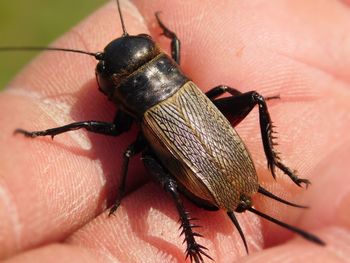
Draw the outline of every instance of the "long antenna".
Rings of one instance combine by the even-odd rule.
[[[123,36],[127,36],[128,34],[125,27],[124,20],[122,14],[120,5],[119,0],[115,0],[117,1],[118,10],[120,17],[122,28],[123,32]]]
[[[226,213],[228,214],[228,215],[238,231],[243,242],[245,247],[246,253],[249,254],[249,252],[246,240],[243,232],[238,221],[233,212],[230,211]]]
[[[47,47],[33,46],[25,46],[21,47],[0,47],[0,52],[5,51],[44,51],[42,50],[49,51],[60,51],[76,53],[84,54],[89,55],[94,57],[98,60],[101,60],[102,58],[102,53],[100,52],[92,53],[94,52],[89,52],[81,50],[64,48]]]
[[[251,207],[250,206],[247,210],[261,217],[280,226],[298,234],[304,238],[319,245],[325,245],[325,242],[323,241],[319,238],[312,234],[302,230],[298,228],[287,224],[269,216]]]

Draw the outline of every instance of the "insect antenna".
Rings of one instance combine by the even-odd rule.
[[[241,228],[237,219],[232,211],[230,211],[226,213],[228,214],[228,215],[238,231],[244,244],[246,252],[247,252],[248,255],[249,253],[249,252],[246,240],[243,232]]]
[[[128,34],[126,30],[124,20],[122,14],[119,0],[116,0],[118,8],[118,10],[121,22],[123,33],[122,37],[123,36],[127,36]]]
[[[24,46],[20,47],[0,47],[0,52],[7,51],[59,51],[77,53],[89,55],[94,57],[98,60],[101,60],[102,58],[102,53],[100,52],[95,52],[97,53],[91,52],[89,52],[81,50],[64,48],[49,47],[31,46]]]
[[[291,206],[295,207],[300,208],[308,209],[310,207],[300,205],[293,203],[292,203],[281,198],[275,195],[263,188],[264,187],[259,186],[258,191],[259,193],[264,195],[270,198],[285,204]]]
[[[280,221],[265,214],[251,207],[248,207],[247,210],[263,218],[280,226],[298,234],[304,238],[310,241],[320,245],[325,245],[325,242],[320,239],[314,235],[311,234],[298,228],[285,223]]]

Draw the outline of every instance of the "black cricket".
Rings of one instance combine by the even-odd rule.
[[[121,203],[125,190],[129,159],[134,156],[141,153],[145,167],[171,196],[179,214],[186,245],[186,257],[197,263],[204,262],[203,256],[212,259],[204,247],[197,242],[197,238],[202,236],[192,229],[198,226],[191,222],[192,218],[185,209],[180,192],[199,207],[212,211],[224,209],[240,234],[248,254],[248,247],[242,230],[234,214],[249,211],[296,233],[308,240],[320,245],[326,245],[323,241],[314,235],[273,218],[253,208],[251,195],[256,192],[288,205],[301,208],[305,207],[284,200],[267,191],[258,184],[253,163],[242,141],[232,128],[232,134],[228,135],[228,141],[233,143],[226,152],[213,154],[216,144],[220,150],[227,146],[217,142],[204,144],[208,149],[204,158],[199,160],[195,149],[202,147],[194,138],[212,138],[216,136],[227,136],[219,130],[208,131],[201,127],[197,128],[205,135],[197,135],[186,130],[191,123],[175,115],[181,110],[198,122],[202,120],[196,110],[201,110],[208,115],[212,114],[214,119],[222,120],[222,115],[229,118],[233,127],[242,121],[257,104],[258,106],[262,140],[268,167],[274,178],[276,167],[283,171],[298,186],[311,184],[308,180],[298,178],[292,170],[282,163],[274,147],[272,124],[265,100],[277,97],[265,98],[254,91],[243,93],[231,87],[220,85],[201,95],[189,78],[182,73],[180,67],[180,42],[175,33],[168,29],[160,20],[159,13],[154,14],[164,36],[171,40],[171,58],[161,51],[150,36],[146,34],[131,36],[126,32],[119,1],[117,0],[118,9],[123,31],[122,36],[109,43],[102,52],[93,53],[74,49],[33,47],[2,47],[0,51],[23,50],[44,50],[72,52],[86,54],[94,57],[99,61],[96,67],[96,78],[100,91],[119,107],[113,122],[87,121],[77,122],[56,128],[31,132],[19,128],[14,131],[28,137],[49,136],[53,137],[62,133],[83,128],[91,132],[112,136],[117,136],[129,130],[133,122],[140,124],[141,129],[137,137],[124,152],[121,179],[117,198],[109,213],[113,214]],[[231,184],[227,174],[215,169],[222,166],[215,164],[214,170],[207,172],[198,171],[201,162],[210,158],[219,164],[223,157],[231,161],[228,168],[238,164],[239,168],[234,171],[237,182]],[[185,156],[188,150],[177,145],[181,139],[195,143],[192,157]],[[180,107],[179,101],[187,101],[186,107],[190,105],[194,112]],[[190,100],[204,102],[209,109],[205,109],[201,103],[189,104]],[[218,98],[228,92],[231,96],[224,98]],[[234,199],[230,203],[231,193]],[[178,130],[185,134],[179,135]],[[164,138],[170,139],[166,143]],[[174,153],[171,149],[178,149]],[[237,188],[231,186],[236,184]]]

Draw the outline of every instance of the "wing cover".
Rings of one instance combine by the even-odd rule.
[[[176,94],[151,108],[145,113],[143,121],[143,130],[162,163],[190,192],[203,199],[213,203],[221,208],[234,211],[238,204],[240,195],[245,194],[250,195],[257,190],[258,185],[255,168],[248,152],[242,140],[227,120],[206,96],[191,82],[187,82]]]

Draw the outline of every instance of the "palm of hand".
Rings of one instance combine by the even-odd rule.
[[[308,2],[286,0],[267,5],[266,1],[234,2],[216,4],[193,1],[183,4],[140,1],[134,2],[147,21],[154,21],[154,11],[161,9],[168,26],[177,32],[182,41],[182,68],[199,86],[207,89],[218,84],[229,84],[243,91],[255,89],[267,96],[281,94],[281,101],[271,103],[270,112],[278,129],[281,155],[291,167],[297,167],[299,174],[310,179],[313,184],[308,191],[297,188],[282,174],[275,183],[266,169],[260,141],[256,116],[249,117],[238,129],[252,153],[262,182],[287,199],[310,205],[312,210],[302,211],[280,205],[270,209],[274,203],[261,199],[255,201],[258,208],[282,220],[317,234],[327,242],[327,247],[321,248],[299,238],[284,244],[279,244],[290,237],[286,231],[262,222],[252,215],[243,215],[239,218],[252,251],[261,251],[246,257],[238,235],[224,213],[212,213],[200,210],[187,202],[186,206],[194,217],[200,218],[204,237],[200,243],[209,248],[210,254],[217,262],[230,262],[242,256],[241,261],[257,260],[264,262],[277,258],[281,261],[298,259],[328,262],[345,260],[349,255],[346,245],[349,239],[349,186],[347,172],[350,147],[347,137],[349,120],[350,40],[347,30],[350,23],[349,8],[345,2],[316,1]],[[17,254],[12,261],[76,261],[94,261],[115,258],[122,262],[169,262],[175,259],[183,262],[183,247],[177,231],[177,214],[170,200],[157,185],[151,183],[143,184],[143,168],[135,161],[130,172],[129,188],[137,188],[128,195],[114,217],[106,218],[105,199],[113,199],[120,169],[121,153],[136,133],[113,139],[94,135],[66,134],[56,137],[54,143],[47,139],[31,140],[9,136],[14,128],[21,127],[36,130],[85,119],[111,120],[115,110],[113,105],[107,105],[104,96],[96,96],[96,85],[93,79],[94,62],[78,56],[45,53],[12,82],[11,88],[1,94],[0,99],[2,123],[12,124],[3,126],[0,138],[2,157],[0,167],[1,211],[1,257]],[[72,46],[86,50],[100,50],[112,39],[119,35],[117,26],[110,26],[106,20],[119,22],[113,2],[96,13],[55,44],[55,46]],[[139,15],[131,5],[124,5],[128,31],[132,34],[147,31],[144,21],[137,19]],[[167,49],[168,41],[160,37],[161,46]],[[155,37],[159,32],[151,25]]]

